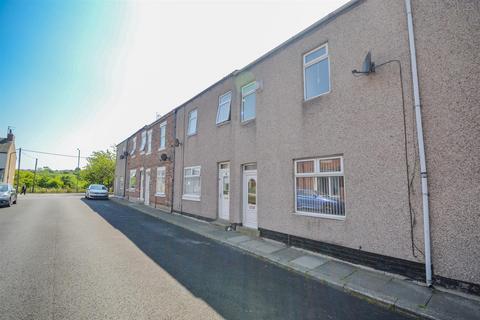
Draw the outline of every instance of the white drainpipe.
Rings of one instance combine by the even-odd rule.
[[[413,25],[413,20],[411,6],[411,0],[405,0],[410,50],[411,58],[411,65],[413,85],[413,91],[415,108],[417,136],[420,162],[420,169],[422,193],[423,211],[424,238],[425,252],[425,263],[426,283],[429,287],[432,283],[431,253],[430,234],[429,203],[426,162],[425,155],[421,107],[419,89],[419,83],[417,70],[417,66],[415,45]]]

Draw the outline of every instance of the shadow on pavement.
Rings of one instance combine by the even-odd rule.
[[[203,300],[226,319],[407,319],[411,318],[368,302],[267,262],[202,236],[111,201],[90,200],[80,199],[106,221],[125,235],[141,250],[197,297]]]

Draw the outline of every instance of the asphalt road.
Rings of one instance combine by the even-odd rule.
[[[406,319],[406,316],[347,294],[234,249],[113,202],[85,200],[77,196],[59,195],[19,197],[18,205],[8,208],[0,208],[0,319],[214,319],[218,318],[235,319]]]

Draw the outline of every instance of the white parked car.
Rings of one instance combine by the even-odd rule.
[[[106,186],[99,184],[92,184],[86,189],[85,196],[88,199],[108,199],[108,190]]]

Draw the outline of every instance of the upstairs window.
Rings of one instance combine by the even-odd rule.
[[[146,153],[149,154],[151,153],[151,149],[152,135],[152,131],[151,129],[147,131],[147,149]]]
[[[303,56],[304,90],[304,99],[308,100],[326,93],[330,92],[330,72],[328,50],[327,44],[325,44],[320,47],[311,51]]]
[[[160,143],[159,150],[161,150],[165,149],[166,145],[166,127],[167,123],[166,121],[160,124]]]
[[[231,92],[228,92],[219,97],[219,103],[218,107],[216,120],[216,124],[220,124],[222,123],[230,120],[231,97]]]
[[[295,161],[295,211],[299,213],[305,213],[305,214],[343,219],[345,215],[344,175],[343,168],[343,157],[333,157],[331,158],[320,158]]]
[[[201,194],[201,166],[196,166],[194,167],[188,167],[184,168],[184,187],[183,194],[182,198],[186,200],[194,200],[199,201]]]
[[[143,131],[141,134],[141,144],[139,150],[140,151],[143,153],[145,151],[146,141],[146,135],[147,135],[146,131]]]
[[[256,115],[256,89],[257,85],[255,81],[248,84],[241,88],[242,99],[241,112],[241,121],[243,122],[255,119]]]
[[[197,109],[193,109],[195,110],[190,111],[188,118],[188,122],[187,135],[193,135],[197,133]]]
[[[132,145],[130,153],[130,155],[134,155],[136,150],[136,136],[132,138]]]

